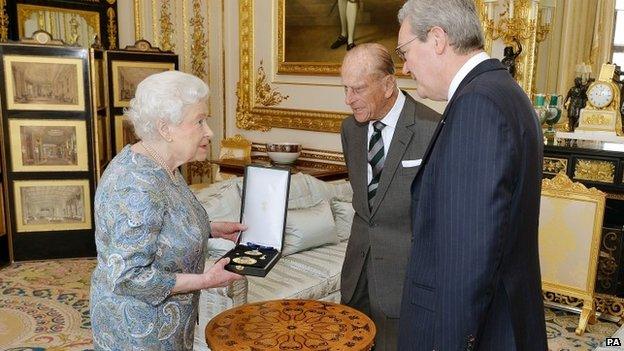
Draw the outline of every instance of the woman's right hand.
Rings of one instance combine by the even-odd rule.
[[[208,288],[223,287],[227,286],[230,282],[243,279],[243,276],[226,270],[224,267],[229,263],[230,259],[228,258],[223,258],[210,267],[206,267],[203,274],[203,278],[205,279],[205,284],[204,289]]]

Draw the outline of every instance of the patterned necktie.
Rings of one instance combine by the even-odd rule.
[[[368,186],[368,197],[369,207],[372,207],[372,201],[376,193],[381,175],[385,159],[384,150],[384,146],[381,131],[386,125],[379,121],[373,123],[374,131],[369,142],[368,161],[372,169],[372,179]]]

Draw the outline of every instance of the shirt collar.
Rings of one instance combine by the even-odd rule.
[[[386,126],[390,126],[393,128],[395,128],[402,110],[406,99],[405,96],[400,89],[396,101],[391,109],[380,121]],[[371,120],[368,124],[372,127],[372,123],[376,122],[375,120]]]
[[[467,75],[473,69],[479,64],[484,61],[491,57],[485,52],[479,52],[466,61],[462,67],[458,71],[455,75],[451,82],[449,86],[448,95],[448,101],[450,101],[460,84]]]

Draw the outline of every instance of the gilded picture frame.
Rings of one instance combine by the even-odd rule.
[[[4,55],[5,90],[7,110],[68,111],[85,111],[85,98],[83,60],[78,58],[67,58],[48,56]]]
[[[239,68],[240,76],[237,91],[238,102],[236,113],[236,126],[241,129],[267,131],[273,128],[280,128],[335,133],[339,133],[342,121],[350,114],[330,111],[320,111],[288,108],[270,107],[257,102],[257,97],[273,93],[266,90],[269,85],[262,81],[266,76],[261,73],[261,67],[256,71],[254,53],[255,46],[254,31],[254,0],[239,0],[239,56]]]
[[[14,181],[13,185],[14,195],[14,210],[17,233],[51,231],[62,231],[88,229],[92,229],[90,188],[88,179],[78,179],[76,180],[26,180]]]
[[[86,122],[79,120],[10,119],[9,120],[9,132],[12,168],[12,172],[61,172],[84,171],[89,171],[88,159]]]
[[[131,123],[126,116],[122,115],[115,115],[115,152],[118,153],[128,144],[133,144],[139,141],[139,139],[134,132],[134,129]]]
[[[324,7],[311,5],[307,5],[305,0],[293,1],[277,0],[277,40],[278,73],[284,74],[339,75],[342,59],[346,51],[346,42],[335,48],[330,48],[341,33],[341,19],[339,6],[332,1],[328,1]],[[354,25],[354,44],[360,44],[368,42],[376,42],[385,46],[392,55],[397,72],[401,72],[403,64],[394,52],[396,44],[399,27],[397,15],[405,0],[367,0],[365,4],[357,2],[355,6],[356,12],[356,25]],[[322,10],[322,14],[311,12],[315,10]]]
[[[175,64],[168,62],[144,62],[130,61],[114,60],[111,65],[113,84],[113,103],[114,107],[128,107],[130,101],[134,96],[135,91],[138,84],[149,75],[169,70],[175,70]]]

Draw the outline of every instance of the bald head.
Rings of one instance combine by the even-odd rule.
[[[341,70],[341,77],[345,92],[345,103],[351,107],[356,121],[363,123],[369,121],[382,119],[392,107],[399,93],[394,75],[394,66],[390,55],[386,48],[379,44],[368,43],[359,45],[349,51],[344,58]]]
[[[389,75],[394,75],[395,71],[393,61],[389,52],[383,45],[376,43],[365,43],[358,45],[349,51],[348,51],[343,60],[341,71],[348,70],[357,69],[361,70],[360,73],[375,75],[383,77]]]

